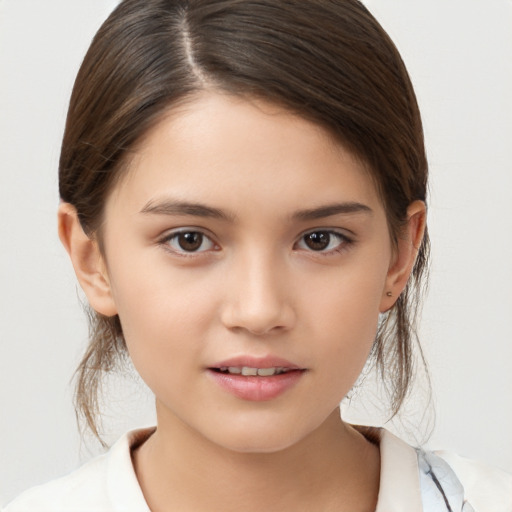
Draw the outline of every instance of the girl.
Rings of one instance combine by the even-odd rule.
[[[174,510],[185,511],[259,509],[339,511],[432,510],[511,510],[510,477],[449,456],[442,457],[410,447],[384,430],[353,426],[340,419],[339,402],[349,393],[368,359],[374,361],[390,394],[391,411],[396,414],[407,395],[413,372],[416,310],[428,260],[428,238],[425,225],[427,173],[421,122],[412,86],[396,48],[366,9],[357,1],[218,1],[124,0],[97,33],[77,77],[69,109],[60,162],[59,233],[92,309],[90,344],[78,371],[77,405],[92,431],[97,434],[97,395],[101,374],[127,354],[156,397],[157,427],[128,433],[106,454],[66,477],[25,493],[5,510]]]

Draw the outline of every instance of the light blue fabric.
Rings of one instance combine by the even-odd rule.
[[[473,507],[465,500],[463,487],[459,480],[450,466],[440,457],[431,452],[427,452],[417,449],[420,478],[421,495],[424,512],[475,512]]]

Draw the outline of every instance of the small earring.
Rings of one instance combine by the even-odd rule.
[[[385,294],[389,297],[392,297],[392,293],[393,292],[389,291]]]

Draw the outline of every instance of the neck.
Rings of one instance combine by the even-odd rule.
[[[380,465],[378,448],[369,442],[352,427],[344,423],[336,410],[320,427],[306,438],[286,449],[270,453],[243,453],[227,449],[211,442],[178,421],[168,421],[160,416],[157,430],[134,454],[134,466],[143,492],[150,508],[154,512],[173,510],[201,512],[216,509],[216,502],[224,512],[238,511],[255,512],[264,509],[277,510],[366,511],[375,510],[378,488]]]

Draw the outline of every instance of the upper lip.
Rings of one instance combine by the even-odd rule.
[[[294,369],[298,370],[303,368],[285,359],[274,356],[256,357],[247,355],[243,355],[223,360],[209,366],[209,368],[243,367],[256,368],[279,368]]]

